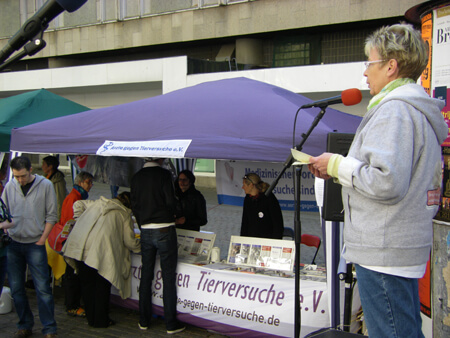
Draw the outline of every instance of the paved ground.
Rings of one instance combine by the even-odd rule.
[[[138,312],[111,305],[111,318],[117,321],[117,324],[106,329],[97,329],[89,327],[85,319],[70,317],[65,314],[63,289],[55,286],[54,290],[55,302],[55,314],[58,325],[59,337],[142,337],[146,336],[157,337],[167,336],[165,326],[161,318],[156,318],[149,331],[142,331],[138,329]],[[208,218],[208,224],[201,228],[206,231],[211,231],[217,234],[215,245],[221,247],[221,258],[226,258],[231,235],[239,235],[242,207],[218,205],[215,189],[198,187],[207,200]],[[309,233],[318,235],[322,238],[318,213],[305,212],[301,213],[302,233]],[[11,337],[16,330],[17,315],[14,311],[7,314],[0,315],[0,338]],[[187,324],[187,329],[183,332],[176,335],[178,337],[212,337],[216,338],[224,336]],[[35,326],[33,330],[33,336],[41,336],[41,326],[38,315],[35,293],[33,289],[27,289],[28,295],[35,318]],[[109,186],[103,184],[95,183],[89,198],[94,199],[100,196],[110,197]],[[308,262],[312,259],[313,250],[302,246],[301,262]],[[293,227],[294,212],[283,212],[285,226]],[[321,250],[316,260],[318,264],[323,264],[324,260],[323,250]]]
[[[88,325],[86,319],[82,318],[70,317],[65,313],[64,300],[64,290],[60,287],[55,287],[54,293],[55,303],[55,316],[58,326],[58,336],[62,338],[69,337],[75,337],[79,338],[86,337],[102,337],[106,338],[125,337],[167,337],[166,329],[163,320],[156,317],[148,331],[141,331],[138,327],[138,312],[111,305],[110,317],[118,322],[115,325],[105,329],[93,328]],[[7,314],[0,315],[0,338],[12,337],[16,329],[17,316],[14,311]],[[209,337],[213,338],[226,337],[191,325],[186,325],[187,327],[185,331],[176,335],[176,337]],[[37,337],[42,336],[41,332],[42,326],[39,320],[35,291],[31,289],[27,289],[28,296],[33,313],[35,317],[35,325],[33,331],[33,337]]]

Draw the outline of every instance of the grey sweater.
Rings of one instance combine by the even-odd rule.
[[[55,191],[51,182],[47,179],[39,175],[35,175],[35,180],[26,196],[24,196],[20,185],[16,179],[13,179],[7,183],[2,195],[2,198],[8,207],[16,225],[8,230],[11,237],[14,241],[22,243],[34,243],[39,240],[44,230],[46,223],[56,224],[57,220],[57,207]]]
[[[343,187],[342,194],[345,213],[344,239],[346,247],[345,260],[361,265],[394,267],[419,265],[427,262],[432,242],[432,219],[435,215],[438,207],[442,177],[441,168],[441,144],[447,136],[448,128],[441,113],[445,102],[429,97],[420,85],[410,84],[395,89],[384,98],[382,102],[367,112],[356,132],[355,137],[348,154],[339,164],[338,177]]]

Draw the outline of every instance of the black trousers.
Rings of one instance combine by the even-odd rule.
[[[66,310],[72,310],[77,309],[81,306],[80,302],[81,298],[81,287],[79,275],[75,274],[74,269],[68,264],[66,264],[66,268],[65,273],[63,277],[63,285],[65,293],[65,300]]]
[[[89,325],[98,328],[105,328],[110,325],[109,310],[111,287],[111,283],[101,276],[96,269],[94,269],[88,266],[83,262],[79,262],[79,271],[81,286],[81,294],[85,306],[86,316]]]

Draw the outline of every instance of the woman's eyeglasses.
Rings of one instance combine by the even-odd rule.
[[[364,62],[364,64],[367,70],[369,67],[369,66],[375,63],[385,62],[387,60],[375,60],[373,61],[368,61]]]

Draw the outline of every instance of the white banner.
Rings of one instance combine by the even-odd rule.
[[[123,141],[114,141],[106,140],[102,146],[97,150],[96,154],[104,156],[113,156],[136,157],[149,157],[172,158],[183,158],[192,140],[176,140],[154,141],[135,141],[131,142]]]
[[[216,186],[219,203],[242,206],[245,194],[242,188],[243,180],[243,176],[252,172],[258,174],[262,180],[270,184],[276,179],[283,168],[283,163],[259,162],[252,162],[217,160],[216,163]],[[292,169],[287,169],[274,189],[273,192],[277,198],[283,210],[295,210],[294,193],[293,173]],[[315,198],[314,177],[305,166],[302,170],[300,190],[301,190],[301,211],[318,211],[318,209]]]
[[[182,313],[191,315],[191,318],[199,318],[248,330],[279,336],[290,337],[294,336],[294,278],[276,277],[223,270],[179,262],[177,269],[177,289],[178,303],[177,310]],[[301,336],[325,327],[329,327],[328,300],[326,282],[314,277],[304,277],[300,284],[301,320],[302,325]],[[132,254],[132,299],[138,300],[138,295],[141,266],[141,256]],[[162,275],[159,263],[157,263],[153,285],[153,304],[163,307],[162,292]],[[112,293],[118,295],[117,291],[112,287]],[[190,323],[200,326],[194,319]]]

